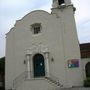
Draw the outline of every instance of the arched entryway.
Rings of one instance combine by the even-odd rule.
[[[41,77],[45,76],[45,69],[44,56],[41,54],[35,54],[33,57],[33,67],[34,73],[34,77]]]
[[[90,77],[90,62],[88,62],[85,67],[86,73],[86,78]]]

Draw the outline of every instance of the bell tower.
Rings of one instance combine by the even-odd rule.
[[[67,87],[78,86],[78,85],[82,86],[83,79],[82,68],[80,55],[78,39],[77,34],[75,20],[74,16],[75,10],[76,10],[71,2],[71,0],[53,0],[52,11],[52,15],[56,15],[56,16],[58,23],[55,24],[60,25],[55,28],[59,30],[57,31],[61,33],[61,37],[60,37],[62,41],[61,43],[63,51],[62,49],[62,51],[64,56],[63,57],[63,61],[65,61],[65,67],[66,71],[64,72],[66,72],[65,76],[66,74],[65,79],[65,87]],[[73,69],[73,70],[67,66],[68,62],[73,59],[76,60],[75,58],[78,58],[79,66],[77,69]],[[75,80],[73,77],[77,76]]]
[[[52,7],[55,8],[62,6],[65,6],[66,4],[66,6],[71,4],[71,0],[53,0],[53,4]]]

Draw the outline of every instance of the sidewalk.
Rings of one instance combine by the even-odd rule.
[[[90,88],[80,87],[82,88],[73,88],[61,89],[62,90],[90,90]]]

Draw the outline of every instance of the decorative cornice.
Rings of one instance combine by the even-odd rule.
[[[44,53],[48,53],[49,51],[48,47],[44,45],[40,44],[36,45],[34,44],[31,48],[27,49],[27,54],[33,55],[31,54],[36,53],[41,53],[39,52]]]

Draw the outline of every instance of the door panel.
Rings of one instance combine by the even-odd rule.
[[[87,78],[90,77],[90,63],[89,61],[86,65],[85,70],[86,68],[86,76]]]
[[[39,54],[36,54],[33,58],[33,65],[34,73],[34,77],[40,77],[45,76],[45,68],[44,59],[43,55]]]

